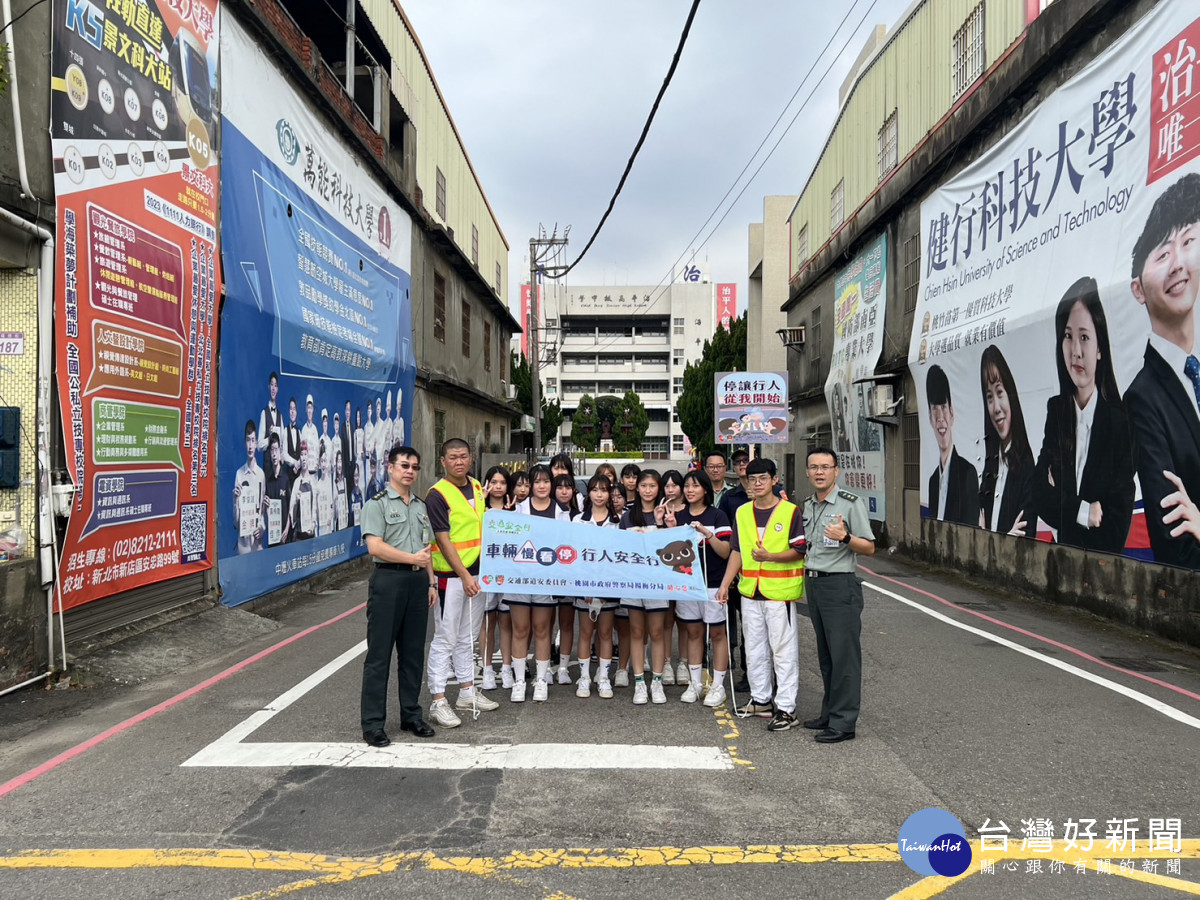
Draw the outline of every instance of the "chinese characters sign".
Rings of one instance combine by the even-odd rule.
[[[716,319],[718,326],[728,330],[732,321],[737,318],[737,283],[721,283],[716,285]]]
[[[143,3],[55,3],[51,129],[60,236],[56,264],[56,362],[68,466],[76,491],[60,562],[63,609],[212,565],[213,478],[210,469],[211,406],[217,330],[214,314],[222,290],[217,259],[217,162],[214,139],[218,125],[213,108],[217,66],[216,0],[149,0]]]
[[[782,372],[736,373],[716,373],[715,380],[714,424],[716,443],[723,444],[788,443],[788,403],[787,374]]]

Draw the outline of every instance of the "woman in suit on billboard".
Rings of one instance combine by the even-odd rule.
[[[1055,320],[1058,349],[1056,360],[1060,392],[1048,401],[1043,442],[1033,482],[1038,515],[1057,530],[1058,542],[1090,549],[1122,554],[1129,531],[1134,499],[1134,464],[1130,426],[1117,386],[1111,355],[1107,322],[1094,278],[1082,277],[1069,288],[1058,305]]]
[[[989,345],[982,354],[980,366],[981,387],[984,401],[985,462],[980,482],[980,527],[1013,535],[1035,536],[1037,517],[1033,502],[1034,459],[1028,438],[1019,397],[1011,370],[1002,354],[995,345]]]

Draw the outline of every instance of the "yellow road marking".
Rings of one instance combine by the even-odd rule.
[[[752,770],[756,769],[752,761],[739,757],[737,751],[737,745],[729,742],[736,741],[740,736],[740,730],[737,725],[737,721],[727,702],[713,709],[714,715],[717,722],[721,727],[728,730],[721,735],[727,743],[725,747],[735,765],[745,766]]]

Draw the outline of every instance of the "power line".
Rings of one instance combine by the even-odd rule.
[[[653,104],[646,122],[613,195],[595,230],[578,257],[560,273],[549,275],[552,279],[561,278],[570,272],[584,257],[597,238],[607,219],[611,213],[631,171],[636,158],[647,137],[656,113],[676,70],[701,0],[694,0],[691,7],[676,50],[667,73]]]

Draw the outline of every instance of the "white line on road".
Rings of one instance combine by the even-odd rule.
[[[982,629],[959,622],[950,617],[891,591],[864,580],[866,586],[877,592],[914,608],[934,618],[970,633],[979,636],[1100,686],[1133,700],[1185,725],[1200,729],[1200,720],[1170,705],[1148,695],[1057,659],[1048,656]]]
[[[607,744],[419,744],[397,743],[385,748],[371,748],[362,743],[307,742],[244,743],[251,734],[366,651],[365,640],[345,652],[244,720],[185,762],[184,767],[301,767],[306,766],[461,770],[475,768],[498,769],[653,769],[728,770],[735,767],[729,753],[722,747]]]

